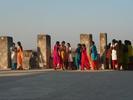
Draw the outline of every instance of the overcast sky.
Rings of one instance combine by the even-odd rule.
[[[99,34],[100,32],[104,32],[108,33],[108,41],[110,41],[114,38],[119,39],[123,39],[121,40],[127,39],[131,40],[133,43],[133,0],[0,0],[0,35],[9,35],[13,37],[15,41],[21,41],[25,49],[35,49],[36,47],[36,42],[37,34],[43,32],[46,34],[50,34],[52,37],[52,45],[56,40],[60,40],[60,41],[64,40],[73,44],[71,45],[74,46],[79,42],[79,40],[80,33],[92,33],[95,41],[96,41],[97,45],[98,45],[99,38]]]

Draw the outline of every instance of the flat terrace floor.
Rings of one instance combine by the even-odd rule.
[[[104,70],[94,71],[63,71],[43,70],[26,70],[22,71],[0,71],[0,100],[132,100],[133,98],[133,72],[131,71],[113,71],[109,70],[103,71]]]

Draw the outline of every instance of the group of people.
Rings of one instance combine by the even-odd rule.
[[[95,45],[95,43],[96,42],[92,41],[91,40],[90,47],[88,50],[85,44],[78,44],[78,45],[75,51],[75,58],[74,56],[75,60],[75,64],[77,68],[77,69],[82,70],[86,70],[84,69],[89,70],[91,69],[94,70],[98,69],[98,54],[97,49]]]
[[[97,69],[97,65],[98,57],[97,49],[93,40],[90,45],[90,50],[88,50],[85,44],[78,44],[76,49],[74,53],[73,52],[70,43],[67,43],[67,46],[64,40],[63,42],[62,40],[61,44],[58,40],[54,46],[53,53],[53,66],[55,70],[58,69],[73,69],[74,64],[76,67],[76,69],[81,70]],[[73,57],[73,54],[76,54],[75,55],[75,57]]]
[[[85,47],[87,46],[84,44],[78,44],[76,50],[72,49],[71,44],[64,41],[61,42],[61,44],[58,40],[55,45],[54,45],[52,57],[53,59],[53,67],[55,70],[59,69],[66,70],[64,69],[70,70],[74,69],[81,70],[88,70],[93,69],[91,70],[96,70],[100,68],[99,66],[101,63],[102,62],[98,53],[94,41],[91,41],[89,47]],[[112,69],[116,70],[125,69],[129,69],[130,64],[132,67],[133,63],[133,50],[132,46],[131,41],[127,40],[125,40],[123,44],[121,40],[117,40],[113,39],[111,44],[110,42],[105,49],[107,51],[105,52],[106,58],[106,69]],[[21,42],[17,42],[17,47],[14,42],[13,45],[11,48],[11,59],[12,65],[11,69],[13,70],[17,69],[19,70],[23,70],[23,48],[21,44]]]
[[[21,44],[21,42],[17,42],[17,47],[14,42],[11,48],[11,60],[12,66],[11,64],[11,69],[14,70],[18,69],[19,70],[23,70],[23,48]]]
[[[113,39],[111,44],[110,42],[105,49],[105,53],[102,55],[98,54],[96,46],[94,41],[91,41],[89,48],[88,46],[87,48],[85,44],[78,44],[76,49],[74,51],[74,49],[72,50],[70,43],[67,43],[66,45],[65,41],[61,42],[61,44],[58,40],[54,46],[53,53],[53,65],[55,70],[58,69],[73,69],[74,66],[76,66],[76,69],[81,70],[88,70],[92,69],[93,70],[102,69],[101,64],[106,62],[105,68],[104,69],[122,70],[124,70],[131,69],[133,65],[133,48],[130,40],[125,40],[123,44],[121,40],[117,40]],[[103,56],[103,58],[101,57]],[[104,61],[105,59],[106,61]]]
[[[125,69],[125,70],[127,69],[131,69],[128,67],[133,64],[132,61],[133,57],[132,59],[133,55],[133,50],[131,42],[132,41],[126,40],[125,40],[123,44],[121,40],[117,40],[113,39],[111,44],[110,42],[107,47],[106,57],[108,69],[109,68],[116,70]]]
[[[59,41],[57,41],[54,47],[53,52],[53,66],[55,70],[59,68],[64,70],[65,69],[72,69],[73,58],[72,55],[72,49],[70,43],[67,43],[67,47],[65,44],[66,44],[65,41],[62,41],[61,45]]]

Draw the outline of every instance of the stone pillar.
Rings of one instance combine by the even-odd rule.
[[[81,44],[85,44],[87,48],[87,52],[89,55],[90,51],[90,47],[92,39],[93,41],[92,37],[93,39],[92,34],[81,34],[80,37],[80,42]]]
[[[5,36],[1,36],[0,39],[0,69],[6,69],[11,67],[11,53],[10,49],[12,46],[13,42],[13,38],[11,37]]]
[[[106,53],[107,39],[107,33],[100,33],[100,57],[102,66],[101,67],[102,69],[106,69],[107,68],[106,63]]]
[[[50,35],[39,34],[38,36],[37,43],[38,54],[39,60],[39,64],[40,68],[51,68],[50,64],[51,54],[51,39]]]

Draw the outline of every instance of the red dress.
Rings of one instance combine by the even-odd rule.
[[[85,47],[82,51],[81,60],[81,70],[84,70],[85,66],[87,68],[85,69],[90,69],[90,67],[89,60],[87,54],[86,49]]]
[[[54,69],[55,69],[60,65],[60,61],[59,50],[59,46],[55,45],[54,47],[53,54],[53,61]]]

